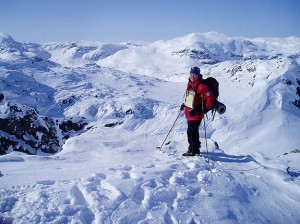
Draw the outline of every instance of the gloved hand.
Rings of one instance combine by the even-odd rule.
[[[189,111],[189,115],[192,117],[195,116],[196,113],[199,113],[197,114],[201,113],[203,115],[207,113],[209,111],[206,109],[197,107],[195,108],[187,110]]]
[[[188,111],[190,116],[193,117],[195,116],[195,111],[196,113],[195,109],[191,109],[191,107]]]
[[[185,105],[183,102],[180,108],[181,112],[182,110],[183,112]]]

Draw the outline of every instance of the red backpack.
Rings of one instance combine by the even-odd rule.
[[[212,77],[208,77],[208,78],[202,80],[200,84],[204,84],[209,87],[215,97],[216,101],[215,99],[214,107],[212,108],[213,114],[213,119],[216,111],[217,112],[220,114],[221,114],[225,113],[226,109],[226,106],[222,103],[217,100],[219,95],[219,83],[216,79]]]
[[[208,78],[202,80],[200,84],[204,84],[208,86],[211,90],[216,99],[218,98],[219,94],[219,83],[216,79],[212,77],[208,77]]]

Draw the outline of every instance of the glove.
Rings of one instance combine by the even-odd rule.
[[[193,117],[195,116],[195,111],[196,113],[195,109],[189,109],[188,111],[190,116]]]
[[[185,106],[185,104],[183,102],[180,108],[180,111],[183,111]]]
[[[194,109],[189,109],[189,114],[191,117],[195,116],[196,113],[199,113],[197,114],[201,113],[203,115],[207,113],[209,111],[207,109],[201,108],[192,108]]]

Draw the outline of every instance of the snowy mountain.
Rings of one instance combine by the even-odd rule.
[[[298,223],[300,219],[298,212],[300,205],[300,152],[300,64],[300,37],[276,38],[258,38],[230,37],[214,32],[201,34],[195,33],[169,40],[162,40],[151,43],[133,42],[114,44],[87,41],[56,43],[19,43],[7,34],[0,34],[0,96],[0,155],[0,223]],[[162,151],[155,148],[161,144],[179,113],[186,85],[189,69],[193,66],[199,66],[204,77],[212,76],[218,79],[220,86],[220,101],[227,105],[226,114],[216,116],[213,121],[209,113],[206,123],[208,146],[206,150],[203,123],[200,129],[203,155],[198,158],[182,158],[181,154],[187,150],[185,118],[181,114]],[[221,148],[215,147],[216,141]]]

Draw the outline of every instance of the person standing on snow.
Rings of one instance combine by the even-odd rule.
[[[214,106],[215,98],[210,88],[206,85],[201,83],[202,79],[203,81],[202,75],[200,72],[200,68],[194,67],[190,69],[190,74],[187,86],[184,102],[181,106],[180,111],[184,110],[185,118],[186,116],[188,126],[187,131],[187,137],[189,145],[188,151],[182,154],[184,156],[195,156],[200,154],[201,143],[199,139],[199,127],[204,116],[204,114]]]

